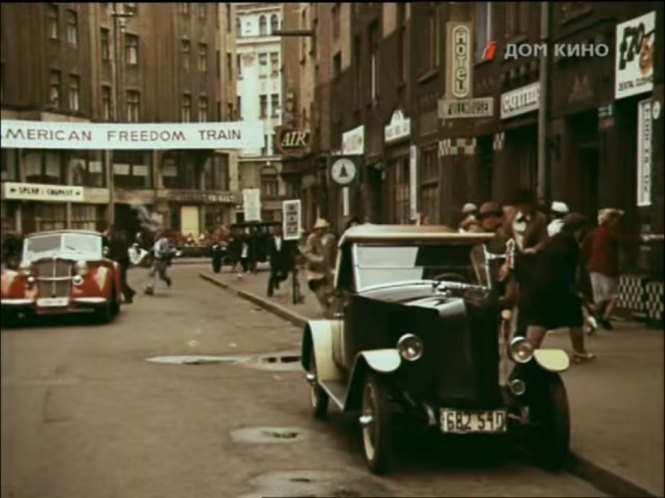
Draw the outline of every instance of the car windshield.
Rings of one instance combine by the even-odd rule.
[[[25,240],[24,251],[24,260],[30,261],[44,257],[51,257],[60,252],[76,253],[81,259],[91,259],[100,258],[102,254],[101,238],[99,236],[90,234],[59,234],[39,235],[31,237]]]
[[[389,245],[356,245],[355,268],[357,291],[380,285],[409,281],[434,279],[486,286],[488,281],[487,271],[484,265],[484,251],[482,245],[465,243],[446,243],[435,244]]]

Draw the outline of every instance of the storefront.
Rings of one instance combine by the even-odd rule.
[[[385,151],[384,149],[385,189],[386,208],[383,222],[399,224],[411,224],[410,189],[409,151],[411,132],[411,118],[406,118],[401,110],[397,109],[393,114],[389,123],[384,130]]]
[[[221,224],[229,224],[236,221],[236,206],[242,203],[242,197],[239,193],[233,192],[210,191],[202,192],[179,190],[169,190],[167,196],[158,198],[157,203],[161,206],[166,206],[164,219],[168,220],[167,227],[185,236],[191,235],[196,238],[203,234],[210,234]]]

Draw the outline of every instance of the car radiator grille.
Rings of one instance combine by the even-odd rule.
[[[43,297],[69,297],[71,287],[72,263],[67,261],[57,260],[43,261],[36,264],[39,295]]]

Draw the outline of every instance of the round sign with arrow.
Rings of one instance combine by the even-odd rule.
[[[355,164],[352,160],[345,158],[339,158],[331,165],[331,177],[338,185],[346,186],[350,184],[355,180],[357,173],[357,168]]]

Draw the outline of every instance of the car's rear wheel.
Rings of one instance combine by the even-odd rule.
[[[529,444],[532,452],[540,464],[549,469],[559,469],[565,464],[569,454],[570,432],[570,420],[569,409],[565,387],[559,375],[555,374],[548,374],[538,393],[529,405],[530,419],[533,426],[531,431]]]
[[[313,349],[310,354],[309,373],[314,376],[314,380],[311,381],[310,386],[310,403],[313,415],[316,419],[323,420],[327,418],[329,403],[329,396],[318,383],[318,378],[315,357]]]
[[[391,423],[392,413],[387,391],[376,375],[368,374],[363,389],[360,421],[361,425],[363,449],[366,463],[371,472],[378,474],[388,471],[393,460],[393,443],[391,429]]]

